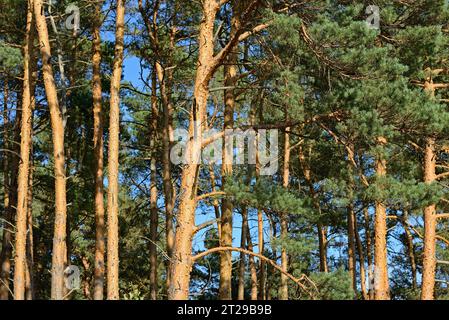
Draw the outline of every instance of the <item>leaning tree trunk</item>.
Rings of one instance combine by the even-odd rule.
[[[32,31],[34,23],[33,14],[33,0],[29,0],[28,4],[26,34],[26,39],[23,52],[24,66],[22,105],[21,138],[20,149],[21,161],[19,166],[18,183],[18,194],[16,226],[15,253],[14,290],[14,298],[17,300],[24,300],[26,289],[26,271],[27,257],[26,253],[28,216],[28,206],[30,162],[32,123],[32,106],[34,98],[34,86],[32,83],[32,49],[34,40]]]
[[[124,43],[124,28],[125,4],[124,0],[117,0],[116,19],[115,48],[115,53],[113,67],[113,73],[111,81],[110,98],[109,140],[108,161],[108,189],[107,212],[107,283],[107,300],[119,300],[119,273],[118,234],[119,188],[118,184],[119,158],[119,151],[120,99],[119,95],[122,70]]]
[[[34,12],[38,34],[42,59],[42,70],[47,100],[49,106],[50,112],[52,130],[54,161],[55,189],[55,219],[53,245],[52,264],[51,299],[62,300],[64,296],[64,270],[67,258],[66,251],[66,182],[65,166],[64,143],[64,131],[63,116],[59,106],[57,95],[57,91],[50,61],[51,55],[51,51],[46,20],[42,4],[42,0],[34,0]]]
[[[105,230],[104,207],[103,165],[104,160],[103,149],[104,149],[103,132],[102,88],[101,83],[101,39],[100,35],[101,21],[101,10],[102,2],[98,2],[95,8],[95,18],[93,30],[92,57],[92,86],[93,104],[94,126],[93,140],[94,144],[95,172],[95,190],[94,194],[95,200],[95,223],[96,227],[95,236],[95,250],[94,275],[93,296],[94,300],[103,300],[104,294],[105,258]]]
[[[374,253],[374,294],[376,300],[389,300],[389,282],[387,262],[387,237],[386,208],[382,201],[376,201],[375,206],[375,223],[374,227],[375,233],[375,239],[374,244],[375,248]],[[378,179],[383,179],[386,175],[386,159],[381,155],[379,155],[376,160],[375,170]],[[380,137],[376,140],[380,146],[385,145],[387,141],[384,137]]]

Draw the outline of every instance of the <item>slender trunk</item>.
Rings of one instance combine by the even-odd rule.
[[[168,81],[171,71],[166,73],[160,63],[156,61],[155,65],[159,82],[163,108],[164,113],[163,118],[163,133],[162,137],[163,151],[162,157],[163,167],[162,178],[165,197],[166,219],[166,249],[168,257],[172,257],[175,238],[174,237],[173,213],[175,202],[175,190],[172,181],[172,170],[170,158],[171,149],[174,137],[173,122],[173,107],[171,102],[170,91],[171,89],[166,85],[170,82]],[[169,289],[171,282],[171,276],[169,271],[170,267],[170,260],[167,260],[167,270],[166,285]]]
[[[356,265],[355,240],[354,242],[355,237],[354,224],[355,218],[355,214],[354,209],[352,203],[348,207],[348,216],[347,220],[348,226],[348,268],[351,275],[353,292],[355,298],[357,295],[357,278]]]
[[[375,266],[374,275],[374,282],[375,300],[389,300],[389,281],[387,261],[387,239],[386,206],[380,201],[376,201],[375,206],[375,223],[374,227],[375,231],[375,243],[374,268]],[[376,160],[375,169],[377,178],[382,179],[386,176],[386,161],[383,156],[378,156]],[[385,145],[387,141],[384,137],[380,137],[376,140],[380,146]]]
[[[254,259],[254,258],[251,254],[248,259],[249,261],[250,276],[251,284],[251,288],[250,299],[253,300],[257,300],[258,298],[257,276],[257,272],[256,265]],[[252,252],[253,252],[253,247],[252,243],[250,229],[249,230],[248,218],[246,221],[247,236],[247,240],[248,250]]]
[[[150,148],[151,152],[150,169],[150,239],[151,241],[149,249],[150,261],[150,299],[155,300],[157,299],[158,286],[157,277],[157,271],[158,267],[157,260],[157,250],[156,246],[158,230],[158,218],[157,197],[158,193],[157,186],[156,155],[156,150],[155,150],[157,134],[157,125],[159,116],[158,113],[156,79],[156,74],[153,70],[152,77],[152,111],[150,128],[151,126]]]
[[[34,41],[33,36],[33,0],[28,0],[26,39],[24,49],[24,77],[23,81],[21,135],[20,151],[21,159],[18,176],[17,216],[16,220],[15,259],[14,286],[14,296],[16,300],[24,300],[26,291],[27,241],[27,225],[31,227],[28,207],[30,182],[30,159],[32,140],[31,141],[32,127],[32,110],[34,103],[34,83],[32,74],[32,70],[34,55],[32,54]],[[27,271],[31,273],[32,269]],[[56,90],[52,93],[56,94]]]
[[[289,172],[290,156],[290,141],[289,132],[291,128],[287,127],[284,136],[284,155],[283,178],[283,187],[288,189],[289,185],[290,171]],[[281,274],[281,282],[279,290],[279,300],[288,300],[288,280],[287,275]],[[282,213],[280,218],[281,222],[281,237],[282,241],[286,241],[288,238],[288,225],[286,213]],[[286,249],[285,244],[282,244],[281,251],[281,266],[283,271],[286,272],[288,271],[288,257]],[[287,122],[289,117],[286,117]]]
[[[33,149],[31,145],[30,152],[30,160],[29,181],[28,185],[27,224],[27,242],[26,246],[27,250],[26,280],[25,289],[25,296],[26,300],[35,300],[34,279],[34,249],[33,226],[33,212],[32,208],[33,194],[33,174],[34,170],[33,161]],[[30,109],[34,110],[34,97],[33,99],[32,108]],[[33,115],[31,121],[31,127],[33,123]],[[30,138],[30,140],[32,136],[32,132]],[[34,90],[31,91],[34,92]]]
[[[108,189],[107,212],[107,257],[108,261],[107,266],[107,296],[108,300],[119,300],[119,278],[118,231],[119,193],[118,177],[119,169],[119,137],[120,115],[120,85],[122,72],[122,68],[124,45],[124,27],[125,5],[124,0],[117,0],[116,18],[115,51],[113,69],[113,73],[111,81],[110,100],[109,144],[108,157]]]
[[[369,296],[366,287],[366,279],[365,260],[365,256],[363,250],[363,246],[358,229],[357,218],[356,216],[354,219],[354,228],[355,238],[357,246],[357,250],[359,257],[360,279],[362,296],[364,300],[369,300]]]
[[[221,242],[221,223],[219,222],[221,218],[219,202],[215,197],[212,201],[214,208],[215,217],[217,220],[217,226],[219,241],[220,244]],[[214,169],[212,163],[209,167],[209,172],[211,184],[211,189],[213,193],[216,189],[216,185]]]
[[[66,240],[66,181],[65,166],[64,143],[64,129],[63,116],[59,107],[56,87],[51,64],[51,52],[47,26],[46,19],[42,5],[42,0],[34,0],[34,14],[36,21],[36,27],[38,34],[42,59],[42,69],[47,100],[49,106],[51,119],[54,160],[55,190],[55,219],[53,244],[52,265],[51,298],[57,300],[62,300],[64,295],[64,271],[67,257]]]
[[[266,298],[265,293],[266,295],[265,288],[265,280],[266,276],[265,269],[265,262],[261,259],[259,259],[259,283],[258,296],[258,300],[265,300]],[[263,211],[259,209],[257,210],[258,234],[258,242],[259,254],[264,255],[264,244],[263,215]]]
[[[4,210],[3,233],[1,257],[0,292],[0,300],[8,300],[10,288],[9,282],[11,264],[12,244],[11,246],[12,238],[12,231],[11,233],[13,216],[10,204],[10,200],[11,186],[9,174],[10,169],[10,165],[9,163],[10,157],[8,152],[3,152],[3,168],[4,190]],[[9,140],[9,129],[10,131],[8,106],[9,94],[9,85],[7,81],[4,82],[4,94],[3,125],[4,128],[3,133],[4,149],[8,150],[10,145]]]
[[[103,151],[104,147],[103,132],[102,88],[101,83],[101,39],[100,35],[101,21],[101,10],[102,2],[96,3],[95,12],[96,20],[94,24],[93,31],[92,58],[92,93],[93,97],[94,135],[95,179],[95,224],[96,228],[95,235],[96,239],[95,244],[94,279],[93,296],[94,300],[103,300],[104,296],[105,255],[105,238],[104,197],[103,174],[104,158]]]
[[[374,300],[374,278],[373,269],[372,246],[372,240],[370,224],[370,219],[369,214],[368,207],[364,206],[363,210],[365,223],[366,252],[368,267],[368,271],[369,289],[368,293],[369,297],[370,300]]]
[[[436,261],[436,226],[437,222],[436,213],[436,204],[432,204],[424,208],[424,239],[423,262],[421,300],[433,300],[434,298],[435,277]],[[423,168],[424,170],[424,181],[427,185],[433,183],[436,179],[435,169],[436,167],[435,140],[434,138],[426,138],[425,143],[426,142]]]
[[[219,297],[222,300],[232,300],[231,292],[232,262],[232,255],[230,251],[220,252],[220,274]],[[231,199],[226,197],[222,199],[221,216],[221,241],[220,246],[232,247],[232,233],[233,205]],[[224,130],[229,130],[233,128],[234,122],[234,112],[235,102],[234,89],[225,89]],[[236,53],[232,53],[228,56],[228,60],[224,69],[225,75],[225,87],[234,87],[235,83],[235,78],[237,74],[237,57]],[[227,148],[226,144],[223,144],[222,184],[223,189],[225,187],[226,181],[232,174],[233,148]],[[233,25],[235,24],[235,17],[233,17]],[[233,30],[232,35],[235,31],[234,25]]]
[[[240,300],[244,300],[245,278],[245,254],[241,252],[240,257],[239,266],[238,289],[238,294],[237,299]],[[241,239],[241,243],[240,245],[242,249],[247,249],[246,243],[247,239],[247,228],[248,222],[247,211],[247,207],[245,206],[243,207],[242,208],[242,222]]]
[[[306,181],[309,187],[309,191],[312,198],[313,205],[319,216],[321,216],[321,208],[318,197],[315,191],[311,175],[311,171],[304,154],[302,144],[299,148],[299,159],[303,170],[303,174]],[[328,272],[327,255],[327,233],[326,228],[319,220],[317,223],[317,227],[319,250],[319,254],[320,266],[319,268],[320,272]]]
[[[412,276],[412,287],[414,291],[418,288],[417,283],[417,270],[415,254],[415,250],[413,242],[413,238],[408,224],[408,212],[404,210],[404,215],[403,220],[401,220],[404,228],[405,234],[405,238],[407,250],[408,257],[410,261],[411,272]]]

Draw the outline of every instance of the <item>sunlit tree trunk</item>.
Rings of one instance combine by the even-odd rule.
[[[102,86],[101,85],[101,39],[100,35],[101,21],[101,10],[102,2],[98,2],[95,8],[95,20],[93,29],[92,56],[92,87],[93,103],[94,125],[94,137],[95,177],[95,223],[96,227],[95,236],[95,250],[94,273],[93,298],[96,300],[103,300],[104,294],[105,258],[105,233],[104,204],[103,167],[104,158],[103,151],[104,147],[103,134]]]
[[[119,193],[118,177],[119,171],[119,138],[120,116],[120,86],[122,71],[124,44],[124,30],[125,4],[124,0],[117,0],[116,19],[115,48],[115,54],[114,59],[110,93],[110,106],[108,164],[108,188],[107,211],[107,300],[119,300],[119,266],[118,243],[119,236],[118,231]]]
[[[34,0],[34,14],[36,21],[36,27],[38,34],[42,59],[42,70],[47,100],[50,112],[52,131],[54,160],[55,190],[55,219],[53,245],[52,264],[51,298],[57,300],[62,300],[64,296],[64,271],[67,257],[66,238],[66,222],[67,218],[66,211],[66,182],[65,165],[64,142],[64,131],[63,116],[58,104],[57,91],[50,61],[51,53],[47,25],[42,4],[42,0]]]
[[[374,226],[375,236],[374,247],[375,245],[374,254],[374,282],[375,300],[389,300],[389,281],[387,261],[387,226],[386,207],[382,201],[376,201],[375,206],[375,221]],[[376,175],[378,179],[383,179],[386,175],[386,159],[381,155],[376,158],[375,169]],[[380,137],[376,140],[379,146],[384,146],[387,142],[384,137]]]

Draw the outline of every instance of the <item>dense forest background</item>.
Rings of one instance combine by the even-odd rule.
[[[361,1],[339,0],[51,0],[0,0],[0,172],[1,250],[0,299],[246,299],[257,300],[362,299],[449,299],[449,42],[449,9],[447,0],[383,0]],[[236,144],[226,149],[223,143],[231,130],[246,135],[244,151]],[[174,162],[180,152],[186,157]]]

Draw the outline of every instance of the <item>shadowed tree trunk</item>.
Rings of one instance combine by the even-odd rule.
[[[1,264],[0,283],[0,300],[8,300],[10,291],[10,276],[11,262],[12,246],[11,244],[12,240],[13,215],[10,204],[10,198],[11,186],[9,174],[10,170],[10,162],[9,164],[10,157],[9,152],[4,151],[3,154],[3,168],[4,190],[4,210],[3,231],[2,248],[0,260]],[[4,149],[9,150],[9,129],[10,131],[8,106],[9,94],[9,86],[8,81],[5,80],[4,87],[3,128],[4,127],[3,133]]]
[[[244,253],[240,253],[239,266],[238,288],[238,292],[237,299],[240,300],[244,300],[245,278],[245,257]],[[247,226],[248,222],[247,213],[247,208],[243,206],[242,211],[241,239],[241,243],[240,245],[242,249],[247,249],[246,243],[247,237]]]
[[[157,277],[157,271],[158,267],[157,260],[157,249],[156,245],[158,232],[158,215],[157,200],[158,192],[157,188],[156,149],[155,151],[156,144],[156,140],[158,136],[157,131],[158,127],[157,124],[159,118],[157,100],[156,73],[155,68],[153,68],[152,77],[152,111],[150,125],[151,129],[150,142],[151,157],[150,162],[150,239],[151,241],[149,246],[150,264],[150,297],[153,301],[157,299],[158,286]]]

